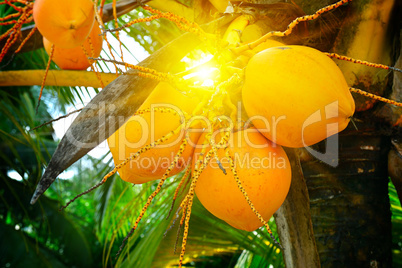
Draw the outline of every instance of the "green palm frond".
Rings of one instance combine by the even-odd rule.
[[[38,175],[41,170],[42,165],[48,161],[55,148],[55,144],[47,132],[53,132],[52,128],[48,126],[39,131],[33,133],[29,133],[29,129],[33,128],[38,122],[34,112],[34,102],[30,95],[30,91],[26,90],[19,94],[9,94],[8,91],[0,91],[1,98],[0,113],[1,124],[0,141],[0,145],[3,149],[0,153],[0,158],[6,162],[9,170],[15,170],[22,176],[32,174],[33,170]],[[39,111],[40,116],[45,119],[50,118],[45,105]]]
[[[4,222],[0,220],[0,224],[5,224],[10,227],[15,227],[18,232],[19,239],[13,242],[24,245],[36,252],[40,248],[47,248],[48,253],[58,258],[63,257],[63,264],[78,265],[89,265],[93,262],[89,240],[90,233],[84,233],[82,229],[70,215],[58,212],[59,206],[59,202],[46,197],[41,200],[39,206],[34,207],[28,205],[30,197],[31,189],[22,183],[11,179],[1,175],[0,184],[1,193],[0,212],[1,217],[8,219]],[[14,262],[19,261],[18,257],[19,253],[15,252],[6,256],[10,259],[5,261]],[[41,260],[41,255],[35,256],[35,254],[31,257],[33,262]],[[47,220],[42,221],[43,217]],[[21,204],[17,207],[15,204]],[[7,237],[8,233],[3,235]],[[30,241],[35,241],[35,243],[29,242]],[[17,234],[9,234],[14,236]]]
[[[2,262],[5,266],[22,267],[30,267],[63,268],[68,267],[59,261],[57,257],[45,247],[41,246],[38,247],[36,241],[28,236],[24,233],[1,221],[0,222],[0,236],[3,241],[9,241],[6,243],[0,243],[0,250],[2,257]],[[5,259],[3,255],[7,256]]]
[[[206,261],[210,264],[214,262],[221,263],[222,258],[228,258],[235,264],[240,253],[245,250],[243,254],[248,254],[253,262],[267,265],[271,264],[275,267],[283,267],[282,256],[279,250],[272,242],[266,231],[262,228],[252,232],[248,232],[235,229],[211,214],[195,198],[190,223],[190,229],[185,258],[186,263]],[[174,252],[177,236],[178,222],[182,214],[177,213],[178,206],[184,194],[179,197],[169,218],[166,219],[172,203],[173,194],[183,173],[168,180],[149,208],[125,247],[116,264],[117,267],[131,267],[140,265],[142,267],[165,267],[178,265],[178,253],[181,249],[181,236],[179,237],[178,252]],[[129,231],[147,199],[154,189],[157,182],[152,182],[142,185],[131,186],[123,181],[128,187],[113,196],[111,189],[105,189],[110,197],[109,203],[112,208],[105,213],[111,215],[103,226],[109,230],[108,239],[105,247],[104,264],[111,262],[124,237]],[[126,193],[133,197],[120,211],[117,204],[111,200],[116,200],[120,203]],[[272,218],[270,224],[275,233],[276,228]],[[117,177],[116,180],[122,183],[121,179]]]
[[[401,203],[399,199],[395,187],[390,180],[388,189],[389,191],[389,195],[391,208],[392,218],[391,217],[392,225],[392,243],[393,263],[394,267],[402,267],[402,210]]]
[[[229,254],[236,255],[243,250],[247,249],[250,253],[263,259],[269,264],[277,263],[281,266],[273,266],[276,267],[282,267],[282,256],[278,248],[273,244],[266,231],[262,228],[252,232],[248,232],[236,229],[214,216],[205,209],[197,199],[195,199],[190,222],[190,231],[186,250],[187,262],[193,262],[202,261],[205,256],[216,256],[214,257],[224,256]],[[171,265],[178,263],[178,256],[173,253],[173,246],[176,239],[176,233],[174,230],[161,244],[154,265],[156,268],[165,261]],[[270,224],[274,232],[277,229],[272,218]]]

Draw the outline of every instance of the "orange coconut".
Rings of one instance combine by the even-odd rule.
[[[234,160],[237,173],[242,185],[245,189],[247,194],[255,207],[265,220],[269,220],[273,214],[281,205],[285,199],[289,190],[291,179],[291,168],[287,156],[282,147],[269,141],[254,128],[251,128],[246,130],[233,133],[233,139],[230,143],[229,149],[230,153]],[[236,228],[248,231],[253,231],[263,225],[251,209],[245,198],[239,189],[230,167],[229,162],[225,154],[224,149],[218,149],[218,157],[227,174],[225,175],[216,162],[215,157],[211,159],[210,163],[201,174],[198,180],[195,190],[197,196],[206,209],[219,218]],[[202,150],[201,148],[197,148],[194,153],[195,160]],[[203,144],[205,137],[205,133],[199,138],[199,144]],[[220,135],[217,136],[216,142],[219,142]],[[206,152],[210,149],[208,146]]]
[[[112,135],[108,139],[108,144],[116,166],[143,147],[157,140],[175,130],[180,126],[183,117],[168,112],[164,113],[156,111],[133,116]],[[160,179],[172,162],[180,146],[185,134],[184,130],[179,133],[174,135],[160,145],[144,153],[138,158],[130,162],[118,170],[122,179],[129,182],[138,184],[153,180]],[[184,112],[190,115],[198,103],[198,100],[184,95],[167,83],[161,81],[138,110],[142,110],[153,107],[165,108],[169,107],[176,110],[180,113]],[[190,161],[196,143],[200,134],[194,132],[190,134],[190,141],[177,164],[170,173],[170,176],[174,175],[183,170]]]
[[[72,70],[84,70],[88,68],[91,64],[87,57],[98,58],[102,50],[102,46],[103,40],[100,35],[101,31],[97,22],[96,22],[91,31],[89,35],[83,43],[84,50],[81,45],[73,48],[63,48],[56,46],[54,50],[52,59],[61,69]],[[43,38],[43,42],[46,52],[50,55],[52,43],[48,41],[44,36]]]
[[[59,0],[35,0],[33,8],[33,15],[35,24],[42,35],[52,43],[58,47],[67,48],[72,48],[82,44],[90,32],[93,26],[95,18],[94,3],[90,0],[71,0],[67,1]]]
[[[291,147],[302,147],[311,145],[323,140],[328,137],[341,131],[346,128],[355,109],[355,104],[343,74],[334,62],[324,54],[315,49],[302,46],[280,46],[267,49],[257,54],[251,58],[246,69],[244,85],[242,91],[243,102],[247,113],[255,126],[269,139],[281,145]]]

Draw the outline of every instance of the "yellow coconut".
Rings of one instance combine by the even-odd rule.
[[[92,29],[95,19],[95,14],[94,3],[90,0],[71,0],[67,1],[59,0],[35,0],[33,8],[33,18],[38,29],[43,36],[58,47],[66,48],[70,48],[78,46],[82,44]]]
[[[61,69],[72,70],[85,70],[92,64],[88,58],[89,57],[95,58],[99,57],[102,50],[103,38],[102,40],[101,31],[97,22],[96,22],[91,31],[89,35],[86,39],[83,44],[84,50],[81,45],[76,47],[70,48],[63,48],[55,46],[52,59]],[[43,36],[43,42],[46,52],[50,55],[51,51],[52,43]]]
[[[229,147],[230,154],[234,160],[236,171],[243,187],[255,207],[265,220],[269,220],[273,214],[281,205],[285,199],[289,190],[291,179],[291,168],[287,156],[282,147],[269,141],[254,128],[251,128],[246,130],[233,133],[233,139]],[[253,231],[263,225],[251,209],[244,196],[238,187],[236,181],[230,168],[229,161],[225,154],[225,150],[221,148],[218,151],[218,157],[227,174],[226,176],[216,162],[215,158],[211,159],[210,163],[204,170],[199,177],[195,190],[197,196],[206,209],[219,218],[236,228],[248,231]],[[203,148],[197,148],[194,154],[195,160]],[[203,144],[205,138],[205,134],[199,138],[199,145]],[[216,144],[220,139],[220,135],[217,135]],[[206,152],[210,151],[210,147],[206,147]],[[193,172],[195,172],[194,167],[193,163]]]
[[[111,136],[108,139],[108,144],[116,166],[145,146],[167,135],[178,128],[181,124],[184,114],[179,115],[168,112],[153,111],[139,115],[134,115]],[[140,157],[131,161],[118,170],[121,178],[126,181],[138,184],[153,180],[160,179],[172,162],[185,136],[184,127],[181,131],[154,148],[140,155]],[[138,110],[144,110],[151,107],[175,109],[179,113],[185,112],[190,115],[198,103],[198,100],[184,95],[167,83],[161,81]],[[170,173],[170,176],[174,175],[183,170],[189,163],[194,150],[194,147],[200,134],[193,131],[190,135],[190,141],[183,153],[181,158]]]
[[[245,81],[242,91],[243,102],[247,113],[255,127],[267,138],[278,144],[289,147],[300,147],[309,146],[341,131],[346,128],[355,109],[355,104],[342,72],[332,60],[318,50],[303,46],[280,46],[266,49],[251,58],[246,68]]]

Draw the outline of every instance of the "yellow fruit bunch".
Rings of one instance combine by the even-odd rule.
[[[235,72],[222,81],[223,74],[218,74],[217,83],[208,97],[201,94],[187,94],[179,84],[160,82],[135,115],[107,140],[119,173],[123,180],[137,184],[168,177],[187,170],[183,180],[191,173],[191,184],[189,193],[181,207],[188,208],[195,193],[203,205],[213,214],[236,228],[252,231],[264,225],[269,229],[267,222],[284,201],[289,190],[291,179],[291,167],[287,156],[282,146],[296,148],[313,145],[345,129],[355,111],[355,104],[342,72],[328,56],[318,50],[304,46],[286,45],[270,38],[258,43],[253,43],[265,34],[258,28],[248,29],[251,18],[247,15],[242,15],[233,21],[224,34],[222,44],[233,48],[234,59],[246,62],[244,71]],[[239,123],[242,119],[231,99],[231,88],[241,88],[242,102],[248,117],[245,123]],[[243,51],[239,31],[251,36],[248,50]],[[226,57],[223,64],[218,64],[218,69],[227,72],[229,64]],[[228,84],[240,77],[233,87]]]

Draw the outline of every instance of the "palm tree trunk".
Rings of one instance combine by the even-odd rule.
[[[335,169],[311,157],[306,151],[302,156],[302,168],[307,183],[310,199],[310,205],[315,238],[322,267],[391,267],[392,260],[391,255],[391,217],[388,193],[387,158],[389,147],[389,139],[376,133],[373,125],[358,126],[360,131],[351,130],[343,132],[339,138],[340,149],[339,154],[339,165]],[[319,149],[325,146],[323,142],[314,147]]]

